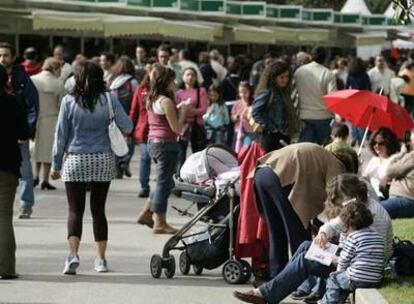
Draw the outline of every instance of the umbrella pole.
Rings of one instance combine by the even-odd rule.
[[[367,138],[369,128],[372,122],[376,108],[373,108],[372,111],[369,121],[364,133],[362,141],[358,150],[358,156],[360,156],[362,149]]]
[[[368,127],[366,127],[363,137],[363,138],[358,150],[358,153],[357,153],[359,157],[361,155],[362,149],[366,140],[368,133]]]

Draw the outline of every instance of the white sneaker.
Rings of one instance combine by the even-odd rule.
[[[99,258],[95,259],[95,265],[94,267],[95,271],[100,272],[108,272],[107,261],[104,259],[97,259]]]
[[[79,267],[80,263],[79,257],[76,255],[74,255],[70,254],[67,258],[65,262],[65,268],[64,266],[63,274],[70,275],[75,275],[76,273],[76,269]]]

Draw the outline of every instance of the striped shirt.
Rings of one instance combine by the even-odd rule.
[[[364,228],[350,233],[347,237],[341,244],[342,250],[340,254],[337,271],[345,271],[350,280],[361,282],[376,283],[380,282],[383,276],[384,262],[384,242],[383,237],[373,230],[369,228]]]
[[[373,224],[369,227],[374,230],[384,238],[384,245],[385,261],[388,261],[392,254],[393,230],[391,220],[387,212],[382,205],[373,199],[368,199],[367,207],[371,212],[373,216]],[[321,226],[319,231],[325,233],[329,239],[340,234],[340,241],[343,240],[343,235],[344,227],[342,222],[338,216]]]

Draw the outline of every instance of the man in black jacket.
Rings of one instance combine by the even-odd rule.
[[[6,68],[9,76],[9,89],[11,94],[15,96],[16,100],[22,105],[26,115],[29,128],[30,139],[33,139],[35,134],[39,108],[39,104],[38,93],[30,78],[21,65],[14,65],[15,54],[14,47],[8,43],[0,42],[0,64]],[[30,158],[29,143],[28,141],[24,141],[19,144],[22,160],[20,168],[20,174],[21,176],[19,181],[20,187],[20,198],[21,208],[18,218],[30,218],[32,211],[32,207],[34,203],[33,180],[32,166]]]

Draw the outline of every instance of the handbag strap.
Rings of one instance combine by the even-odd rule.
[[[200,101],[200,87],[197,87],[196,98],[196,109],[200,108],[199,107]],[[194,115],[194,124],[197,124],[197,115]]]
[[[108,109],[110,122],[111,121],[114,119],[114,112],[112,104],[112,101],[109,93],[107,91],[105,94],[108,104]]]

